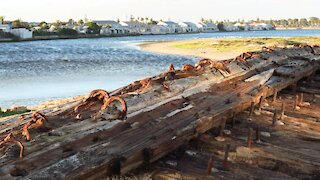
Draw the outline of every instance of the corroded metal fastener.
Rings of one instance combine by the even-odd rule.
[[[254,102],[252,100],[249,114],[249,118],[251,118],[254,110],[255,106]]]
[[[31,120],[24,125],[22,129],[22,135],[25,136],[26,140],[30,141],[29,140],[31,139],[29,131],[29,129],[34,129],[38,128],[42,126],[44,126],[45,123],[47,123],[47,119],[46,116],[38,112],[34,112],[32,115],[32,120]]]
[[[121,97],[117,96],[113,96],[109,98],[102,107],[101,110],[102,111],[106,110],[108,108],[112,102],[116,101],[120,102],[122,108],[122,112],[120,117],[119,118],[123,120],[126,119],[127,113],[127,105],[125,101]]]
[[[0,141],[0,147],[1,147],[8,143],[13,143],[17,144],[20,148],[20,150],[19,157],[22,158],[23,156],[24,147],[23,146],[21,142],[13,138],[13,134],[12,132],[8,134],[5,138]]]
[[[211,175],[212,171],[213,163],[214,165],[213,156],[211,156],[208,162],[207,169],[207,175]]]
[[[90,92],[86,97],[79,105],[74,108],[74,112],[79,112],[79,109],[84,107],[84,111],[86,109],[88,109],[93,105],[96,100],[101,101],[103,103],[105,103],[107,99],[111,98],[110,97],[109,93],[106,91],[101,89],[97,89]]]

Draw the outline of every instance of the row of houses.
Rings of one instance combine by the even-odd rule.
[[[137,21],[126,21],[122,22],[110,21],[94,21],[102,27],[100,34],[105,35],[129,34],[138,34],[142,35],[151,34],[163,34],[186,33],[210,33],[219,31],[217,24],[200,22],[200,23],[185,22],[181,22],[177,23],[172,21],[160,21],[159,23],[150,25],[151,24],[147,24]],[[235,24],[226,24],[222,26],[225,31],[241,31],[239,30],[250,31],[273,30],[274,26],[271,24],[260,23],[256,23],[246,24],[237,23]]]
[[[217,24],[212,23],[198,22],[200,23],[185,22],[161,21],[156,24],[148,24],[138,21],[121,21],[119,22],[111,20],[96,20],[95,23],[101,27],[100,31],[100,35],[109,36],[134,35],[172,34],[185,33],[208,33],[215,32],[219,31]],[[87,34],[89,30],[89,27],[83,24],[79,25],[73,24],[68,24],[60,25],[52,24],[46,29],[35,25],[29,30],[25,28],[18,28],[12,29],[11,24],[0,24],[0,31],[7,32],[11,33],[23,39],[27,39],[32,38],[32,31],[41,30],[50,32],[54,32],[58,29],[64,28],[77,30],[76,31],[81,34]],[[238,23],[234,24],[224,24],[222,28],[226,31],[237,31],[241,30],[248,31],[271,30],[274,29],[274,26],[269,24],[259,23],[246,24],[244,23]]]
[[[147,24],[137,21],[124,21],[120,22],[112,21],[93,21],[96,23],[100,26],[102,27],[100,33],[100,34],[104,35],[123,34],[138,34],[142,35],[153,34],[164,34],[185,33],[189,33],[210,32],[214,32],[218,31],[218,27],[215,24],[211,23],[202,23],[182,22],[178,23],[171,21],[161,21],[157,24]]]

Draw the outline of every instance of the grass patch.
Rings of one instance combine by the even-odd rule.
[[[28,110],[24,111],[19,111],[5,112],[0,111],[0,118],[11,116],[21,114],[28,112],[32,111],[31,110]]]
[[[197,40],[185,42],[179,42],[169,46],[173,48],[186,49],[208,49],[212,51],[218,52],[233,51],[255,51],[260,50],[264,46],[274,46],[285,47],[294,45],[305,44],[320,44],[320,37],[290,37],[286,38],[241,38],[219,39],[217,40],[213,39],[209,39]]]

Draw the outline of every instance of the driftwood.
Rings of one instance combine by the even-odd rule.
[[[138,167],[155,161],[176,149],[185,143],[210,129],[221,125],[235,114],[259,103],[261,97],[269,96],[295,83],[299,80],[312,74],[319,70],[320,62],[319,47],[304,46],[287,49],[275,48],[260,52],[248,53],[235,60],[228,60],[215,63],[208,61],[193,66],[189,65],[182,70],[177,70],[170,66],[169,71],[148,79],[147,84],[144,84],[140,81],[112,92],[108,98],[91,98],[88,104],[85,99],[64,104],[40,111],[46,118],[47,128],[43,130],[34,129],[30,132],[31,140],[27,142],[21,134],[21,128],[33,119],[31,114],[25,114],[23,118],[15,117],[1,120],[1,136],[6,137],[9,133],[14,140],[23,144],[23,158],[19,160],[18,149],[14,148],[15,144],[8,144],[0,147],[0,179],[10,178],[43,179],[81,179],[85,178],[96,179],[116,174],[124,174]],[[122,106],[107,99],[111,97],[118,97]],[[81,117],[74,113],[75,108],[81,112]],[[123,120],[125,111],[127,119]],[[77,108],[80,104],[84,108]],[[98,111],[100,115],[96,117]]]

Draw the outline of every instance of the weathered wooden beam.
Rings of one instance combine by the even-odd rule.
[[[82,120],[77,119],[71,112],[78,102],[62,105],[57,109],[50,109],[45,112],[52,129],[48,132],[41,132],[35,131],[31,133],[33,141],[23,143],[26,149],[24,158],[20,160],[3,155],[0,159],[0,178],[10,178],[19,176],[32,179],[50,178],[67,179],[81,179],[85,178],[96,179],[115,174],[124,174],[144,164],[153,162],[166,155],[200,134],[225,123],[226,118],[232,118],[237,113],[249,108],[252,102],[257,105],[263,96],[269,96],[274,94],[275,90],[280,91],[319,69],[319,64],[312,61],[287,58],[290,56],[294,57],[303,55],[312,56],[303,49],[283,49],[268,53],[267,57],[249,60],[252,67],[248,70],[234,62],[228,64],[232,73],[224,76],[210,68],[205,69],[197,74],[179,76],[180,71],[176,71],[178,79],[165,80],[165,73],[152,78],[153,84],[141,93],[128,93],[122,94],[128,105],[128,117],[125,121],[115,120],[109,122],[107,116],[95,119],[91,116],[100,108],[101,104],[94,106],[86,111],[82,112]],[[21,126],[31,118],[27,115],[21,123],[18,118],[6,119],[7,122],[13,122],[5,128],[12,131],[18,136]],[[109,94],[118,94],[129,87],[125,87]],[[170,88],[170,92],[161,84],[166,82]],[[269,70],[275,68],[275,73]]]

